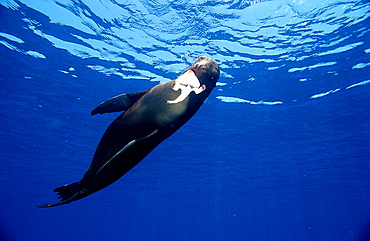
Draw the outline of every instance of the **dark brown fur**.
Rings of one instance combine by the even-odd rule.
[[[52,207],[69,203],[87,196],[108,186],[123,176],[143,159],[156,147],[164,140],[174,133],[190,119],[198,110],[215,86],[220,74],[217,63],[212,59],[208,57],[199,57],[189,68],[194,72],[201,84],[206,86],[205,90],[199,94],[191,93],[184,101],[174,104],[168,104],[167,101],[176,99],[180,95],[180,91],[175,91],[170,87],[174,84],[174,80],[163,83],[156,86],[146,92],[142,92],[127,94],[116,97],[104,102],[92,111],[92,114],[126,110],[126,111],[117,117],[109,126],[100,141],[90,166],[80,181],[57,188],[53,191],[57,192],[61,201],[57,203],[40,205],[37,207]]]

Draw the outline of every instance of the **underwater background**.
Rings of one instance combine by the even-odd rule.
[[[370,239],[370,2],[352,0],[267,0],[247,1],[231,0],[195,1],[171,0],[0,0],[0,106],[1,110],[0,143],[1,158],[0,179],[0,241],[46,240],[234,240],[365,241]],[[90,111],[101,102],[119,94],[146,90],[162,82],[177,78],[199,55],[211,56],[219,63],[221,74],[218,84],[196,115],[178,131],[160,145],[140,163],[116,183],[88,197],[64,206],[44,209],[36,208],[37,204],[56,202],[55,187],[80,180],[90,163],[96,147],[107,126],[114,120],[118,113],[90,116]]]

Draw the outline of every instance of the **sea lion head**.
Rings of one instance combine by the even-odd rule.
[[[219,78],[220,72],[218,65],[212,58],[204,56],[200,56],[188,69],[188,70],[176,79],[173,83],[171,87],[173,90],[177,91],[181,90],[181,94],[174,100],[168,100],[167,103],[170,104],[175,104],[179,103],[183,101],[193,92],[197,95],[201,93],[205,93],[207,97],[215,86]]]
[[[205,56],[199,56],[195,61],[189,68],[189,69],[193,71],[196,76],[199,80],[201,85],[205,85],[208,89],[213,89],[213,88],[216,84],[219,78],[220,74],[219,66],[218,65],[215,60],[209,57]]]

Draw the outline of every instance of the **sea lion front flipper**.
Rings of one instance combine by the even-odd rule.
[[[91,111],[91,115],[109,113],[116,112],[125,111],[130,107],[139,99],[145,94],[149,91],[147,89],[146,91],[142,91],[133,93],[122,94],[114,97],[103,102],[96,107]]]
[[[158,129],[155,129],[153,132],[145,136],[138,139],[135,139],[131,141],[126,145],[119,151],[108,160],[96,173],[97,174],[102,170],[118,156],[125,151],[130,147],[136,143],[144,139],[148,138],[152,136],[158,132]]]

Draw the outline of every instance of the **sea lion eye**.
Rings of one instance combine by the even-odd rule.
[[[205,65],[201,64],[200,64],[198,68],[199,70],[206,69]]]

